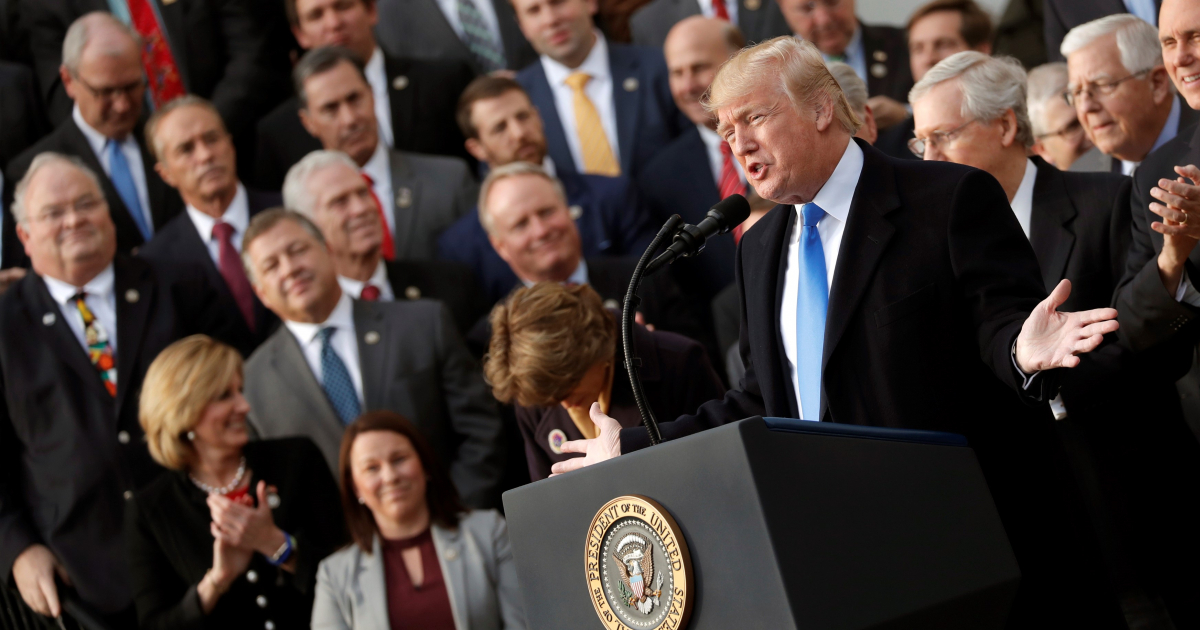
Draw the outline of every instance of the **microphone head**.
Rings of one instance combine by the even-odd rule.
[[[750,204],[745,197],[739,194],[734,194],[720,201],[712,207],[706,216],[713,218],[721,224],[721,234],[744,222],[749,216],[751,212]]]

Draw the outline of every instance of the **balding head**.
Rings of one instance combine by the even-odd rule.
[[[67,94],[75,101],[85,122],[106,137],[122,140],[132,132],[141,115],[145,84],[140,55],[141,40],[133,31],[106,12],[93,12],[78,18],[68,30],[63,42],[63,62],[60,68],[60,76]]]
[[[744,46],[745,40],[738,28],[727,21],[699,16],[691,16],[677,23],[669,32],[664,45],[664,51],[669,71],[670,88],[677,105],[695,124],[715,127],[715,117],[704,109],[700,101],[722,63]]]

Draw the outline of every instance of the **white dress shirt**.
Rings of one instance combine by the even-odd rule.
[[[1031,231],[1032,206],[1034,187],[1037,174],[1037,167],[1031,160],[1027,159],[1025,173],[1017,191],[1010,205],[1026,237],[1030,239]]]
[[[363,290],[368,283],[374,286],[380,290],[379,301],[394,301],[395,295],[387,276],[386,267],[383,260],[380,260],[375,270],[367,283],[347,277],[339,275],[338,282],[345,294],[360,299]]]
[[[841,60],[852,67],[857,75],[864,83],[869,85],[869,79],[867,73],[867,62],[862,37],[862,32],[861,27],[856,26],[855,31],[847,45]],[[838,60],[822,52],[823,57],[827,64],[832,60]]]
[[[567,280],[566,284],[579,285],[588,284],[589,278],[587,265],[585,260],[581,258],[577,267]],[[523,278],[521,280],[525,287],[531,287],[536,283]]]
[[[373,182],[372,187],[374,192],[382,206],[384,216],[387,223],[387,228],[391,234],[395,236],[395,202],[393,196],[391,177],[390,158],[388,147],[384,143],[379,142],[371,158],[362,168],[362,172],[371,177]]]
[[[371,88],[374,100],[374,108],[378,126],[380,140],[389,147],[394,147],[388,79],[384,63],[384,56],[380,48],[376,46],[370,59],[364,67],[364,74]]]
[[[568,77],[577,72],[587,73],[591,78],[584,88],[584,92],[594,105],[600,117],[602,126],[616,161],[620,164],[620,152],[617,133],[617,124],[613,94],[614,87],[605,37],[596,29],[596,42],[584,62],[577,68],[572,69],[544,55],[539,58],[554,96],[556,109],[559,116],[570,151],[579,171],[583,173],[584,167],[582,151],[574,116],[574,91],[565,83]]]
[[[863,150],[851,139],[834,171],[812,201],[827,213],[817,224],[826,264],[827,280],[831,289],[841,243],[851,204],[864,162]],[[802,272],[798,244],[801,231],[801,205],[795,205],[796,222],[788,237],[787,262],[780,315],[780,330],[798,407],[802,409],[799,382],[795,365],[797,356],[797,311],[799,278]]]
[[[724,161],[724,156],[720,148],[725,142],[716,132],[703,125],[696,125],[706,149],[708,159],[714,182],[719,189]],[[740,163],[731,156],[731,160],[738,175],[743,184],[747,181]]]
[[[231,237],[232,244],[236,251],[241,252],[242,237],[249,224],[249,210],[248,197],[244,187],[239,181],[235,196],[219,220],[233,227],[234,231]],[[219,241],[213,234],[213,228],[217,222],[215,218],[195,208],[189,204],[186,208],[187,214],[195,227],[201,239],[205,244],[214,263],[219,269],[220,261],[220,246]]]
[[[1181,106],[1178,98],[1172,94],[1172,107],[1168,117],[1155,142],[1148,155],[1156,150],[1164,144],[1174,138],[1178,134],[1181,112]],[[1140,162],[1121,160],[1123,175],[1132,176]]]
[[[472,0],[493,38],[503,48],[503,39],[500,33],[497,15],[492,0]],[[437,0],[437,4],[454,32],[461,40],[463,36],[462,24],[458,12],[458,0]]]
[[[352,301],[349,295],[343,293],[336,307],[324,322],[316,324],[285,321],[285,325],[296,338],[317,381],[323,385],[323,373],[321,363],[322,343],[317,334],[326,327],[335,326],[337,330],[330,339],[331,347],[346,366],[361,404],[364,402],[362,373],[353,314]]]
[[[1154,0],[1124,0],[1123,4],[1126,8],[1128,12],[1132,14],[1153,26],[1157,27],[1158,9]]]
[[[81,291],[86,292],[85,303],[97,321],[108,334],[109,342],[115,358],[117,347],[117,321],[115,287],[115,273],[111,262],[104,270],[81,288],[48,276],[42,276],[49,293],[59,307],[62,315],[86,354],[88,350],[83,319],[77,307],[71,299]]]
[[[145,169],[137,139],[131,134],[118,144],[127,161],[146,223],[153,231],[154,223],[149,200]],[[111,167],[107,149],[108,138],[90,126],[83,118],[78,105],[73,108],[72,115],[75,123],[84,135],[107,176],[111,181]]]
[[[696,0],[702,15],[707,18],[717,18],[714,6],[714,0]],[[738,25],[738,2],[735,0],[720,0],[724,4],[732,24]]]

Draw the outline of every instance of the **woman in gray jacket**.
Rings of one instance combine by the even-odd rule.
[[[347,427],[340,447],[339,478],[347,527],[355,543],[328,557],[319,565],[312,621],[313,630],[525,630],[525,621],[504,520],[495,510],[465,510],[446,471],[437,461],[427,441],[409,421],[392,411],[368,412]]]

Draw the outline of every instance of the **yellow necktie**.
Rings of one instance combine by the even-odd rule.
[[[584,172],[594,174],[609,176],[616,176],[620,174],[620,167],[615,157],[601,122],[600,116],[594,104],[584,92],[584,87],[592,77],[584,72],[577,72],[566,78],[566,83],[573,91],[574,109],[576,129],[579,138],[583,160]]]

